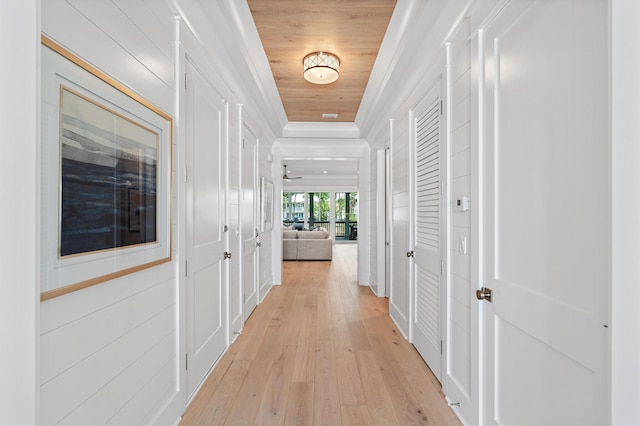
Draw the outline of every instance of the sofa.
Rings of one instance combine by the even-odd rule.
[[[332,254],[333,242],[328,233],[325,229],[320,228],[315,230],[301,230],[285,229],[282,234],[283,254],[283,260],[332,260]]]

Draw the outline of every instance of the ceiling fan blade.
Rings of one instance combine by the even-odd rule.
[[[303,177],[289,177],[287,174],[287,165],[284,165],[285,172],[284,173],[282,177],[283,180],[287,182],[289,182],[292,180],[296,179],[300,179]]]

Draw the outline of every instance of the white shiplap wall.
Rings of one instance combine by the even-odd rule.
[[[163,421],[161,417],[177,418],[180,408],[178,394],[177,309],[175,263],[171,262],[41,303],[40,334],[40,420],[42,424],[150,423]],[[174,20],[170,14],[163,14],[141,2],[114,1],[94,2],[50,0],[42,3],[42,29],[43,33],[128,87],[170,115],[174,115]],[[173,236],[177,235],[174,213],[172,222]],[[175,208],[177,192],[174,186],[172,200]],[[177,256],[175,243],[173,257]]]
[[[447,394],[454,401],[462,403],[459,410],[465,413],[470,409],[468,402],[472,394],[471,337],[472,322],[471,317],[471,273],[470,268],[471,250],[471,210],[474,205],[471,199],[469,210],[463,211],[456,207],[456,199],[471,196],[471,171],[470,104],[471,94],[470,89],[471,69],[470,65],[469,20],[465,19],[450,42],[450,77],[447,88],[450,98],[450,115],[451,123],[449,139],[450,169],[449,196],[450,227],[448,295],[449,315],[449,337],[448,354],[449,364],[447,376]]]

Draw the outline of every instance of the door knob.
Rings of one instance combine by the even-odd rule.
[[[407,257],[412,258],[414,257],[414,251],[409,251],[406,253]]]
[[[476,298],[479,300],[485,300],[489,302],[492,302],[492,290],[488,288],[484,287],[480,289],[476,290]]]
[[[224,252],[224,259],[230,259],[231,257],[231,253],[227,252]]]

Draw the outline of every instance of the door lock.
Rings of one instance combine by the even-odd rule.
[[[224,252],[224,259],[230,259],[232,255],[230,255],[232,254],[228,252]]]
[[[476,290],[476,298],[479,300],[485,300],[489,302],[492,302],[492,293],[493,293],[491,289],[485,287],[481,287],[483,288]]]

